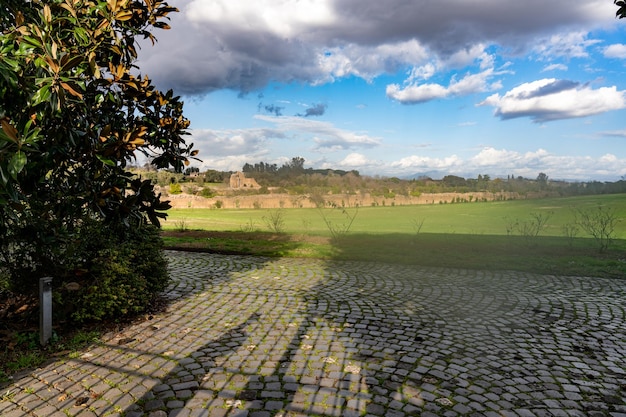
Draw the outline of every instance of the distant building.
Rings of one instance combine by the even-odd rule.
[[[243,172],[239,171],[231,175],[230,180],[230,188],[235,189],[247,188],[250,189],[257,189],[261,187],[254,178],[247,178]]]

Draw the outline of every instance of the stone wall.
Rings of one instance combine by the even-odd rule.
[[[397,195],[393,198],[388,198],[373,196],[369,194],[357,195],[340,194],[322,196],[326,207],[352,207],[408,205],[431,204],[443,204],[460,202],[469,203],[479,201],[491,201],[500,200],[523,199],[524,197],[516,193],[502,192],[497,193],[485,192],[476,192],[472,193],[443,193],[423,194],[417,197]],[[218,196],[211,198],[181,194],[163,197],[164,200],[170,200],[173,208],[215,208],[238,209],[309,208],[317,207],[315,201],[306,195],[272,194],[237,196]]]

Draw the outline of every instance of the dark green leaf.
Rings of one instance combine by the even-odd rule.
[[[32,105],[35,106],[39,105],[43,102],[47,102],[50,98],[51,94],[49,85],[45,85],[39,89],[33,96],[32,101]]]
[[[27,162],[27,158],[25,152],[19,151],[14,154],[9,163],[8,168],[9,173],[13,179],[17,179],[17,175],[22,171]]]
[[[116,164],[112,159],[104,157],[105,156],[100,155],[96,155],[97,158],[103,163],[108,166],[116,166]]]

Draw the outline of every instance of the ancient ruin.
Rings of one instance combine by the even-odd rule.
[[[250,189],[256,189],[261,188],[254,178],[247,178],[243,172],[239,171],[231,175],[230,180],[230,188],[235,189],[239,189],[243,188]]]

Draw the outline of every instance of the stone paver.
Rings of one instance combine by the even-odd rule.
[[[168,252],[173,282],[166,294],[173,302],[166,312],[107,336],[101,344],[18,378],[0,392],[0,416],[190,417],[195,416],[497,416],[626,416],[626,280],[546,276],[512,272],[488,272],[365,263],[291,259],[279,259]]]

